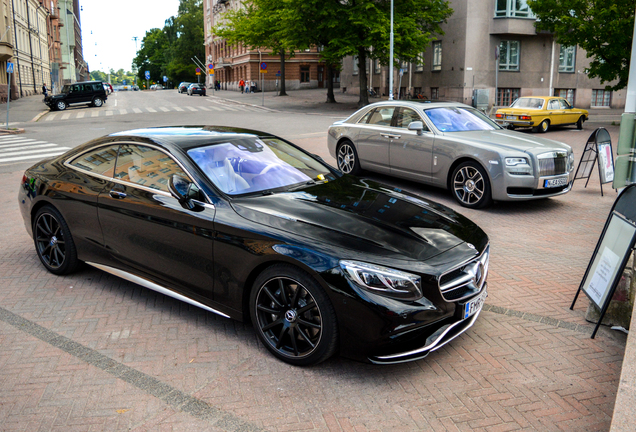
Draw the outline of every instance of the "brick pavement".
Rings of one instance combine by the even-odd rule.
[[[574,311],[568,309],[616,194],[608,188],[601,198],[596,176],[585,190],[578,180],[573,191],[562,198],[523,203],[500,203],[485,211],[459,210],[482,226],[491,237],[492,255],[488,302],[474,328],[422,361],[400,365],[378,367],[336,358],[313,368],[295,368],[274,360],[259,344],[251,327],[214,315],[90,268],[68,277],[56,277],[43,270],[23,227],[15,196],[22,173],[0,174],[8,192],[0,196],[1,224],[5,246],[0,255],[0,431],[193,430],[349,431],[478,430],[604,431],[609,430],[626,337],[603,330],[594,341],[588,338],[593,326],[584,320],[585,298],[580,299]],[[592,128],[580,132],[570,129],[549,133],[547,137],[573,142],[577,158]],[[406,182],[395,183],[457,209],[445,192]]]

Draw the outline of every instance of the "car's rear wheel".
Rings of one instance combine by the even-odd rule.
[[[101,107],[103,104],[103,100],[101,98],[97,97],[93,99],[93,106],[97,107]]]
[[[580,116],[576,124],[577,129],[581,130],[582,128],[583,130],[583,126],[584,120],[585,122],[584,116]]]
[[[77,253],[71,233],[63,217],[54,207],[48,205],[39,209],[35,216],[33,224],[33,235],[36,251],[41,262],[51,273],[62,275],[72,273],[78,266],[80,262],[77,257]]]
[[[543,120],[535,129],[535,131],[543,133],[547,132],[549,130],[550,124],[549,120],[545,119],[547,120]]]
[[[62,111],[66,109],[67,107],[67,106],[66,102],[62,101],[57,101],[55,105],[56,109]]]
[[[355,147],[351,141],[346,140],[338,145],[337,150],[337,161],[338,167],[343,173],[349,174],[358,175],[361,171],[357,153]]]
[[[452,176],[451,184],[453,195],[460,205],[470,208],[484,208],[492,203],[490,182],[487,175],[482,167],[475,162],[464,162],[456,167]]]
[[[272,354],[281,360],[293,365],[312,365],[326,360],[335,353],[338,339],[337,325],[335,311],[328,297],[320,285],[308,274],[292,265],[278,264],[268,268],[260,274],[254,283],[250,298],[250,315],[259,339]]]

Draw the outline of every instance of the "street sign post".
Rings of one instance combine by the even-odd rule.
[[[6,128],[8,131],[9,117],[10,100],[11,96],[11,74],[13,74],[14,70],[14,66],[12,62],[7,62],[7,81],[8,85],[7,94],[7,111]]]
[[[216,85],[215,81],[214,64],[212,63],[211,62],[208,66],[208,71],[212,85],[213,93],[216,91]]]
[[[264,77],[263,73],[267,73],[267,65],[265,62],[261,62],[259,66],[260,71],[259,69],[262,85],[261,84],[262,100],[262,106],[264,106]]]
[[[149,87],[149,82],[148,82],[150,78],[150,71],[145,71],[145,77],[147,82],[146,85],[146,89],[150,88]]]

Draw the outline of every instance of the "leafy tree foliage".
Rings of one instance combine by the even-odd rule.
[[[203,44],[204,39],[203,22],[203,5],[202,0],[180,0],[178,15],[170,18],[166,21],[163,29],[154,28],[146,32],[133,63],[138,72],[139,82],[145,82],[145,70],[150,72],[150,80],[154,82],[163,82],[163,75],[168,76],[169,80],[174,82],[187,81],[193,81],[196,66],[191,59],[196,56],[204,61],[205,50]]]
[[[608,0],[604,1],[570,0],[529,0],[528,4],[538,19],[536,25],[537,29],[553,32],[556,42],[566,46],[578,45],[587,52],[587,56],[592,58],[588,71],[589,77],[598,77],[603,84],[618,79],[617,84],[607,87],[612,90],[618,90],[626,87],[628,78],[634,22],[635,6],[634,0]]]

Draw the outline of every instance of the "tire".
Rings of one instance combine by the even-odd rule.
[[[455,168],[453,172],[450,185],[453,196],[460,205],[469,208],[476,209],[488,207],[492,202],[491,188],[488,176],[482,167],[477,162],[464,162]]]
[[[33,221],[33,236],[36,252],[40,260],[47,270],[53,274],[62,275],[70,274],[77,269],[80,263],[77,257],[77,251],[70,231],[63,217],[54,207],[48,205],[41,208],[37,211]]]
[[[93,99],[92,105],[95,107],[101,107],[103,104],[103,100],[101,98],[97,97]]]
[[[584,116],[581,116],[577,121],[576,126],[578,130],[584,129],[583,128],[583,124],[585,120],[584,121]]]
[[[289,264],[276,264],[264,270],[255,281],[250,296],[250,315],[258,337],[268,350],[277,358],[287,363],[298,366],[314,365],[327,359],[335,353],[338,341],[337,323],[334,309],[328,297],[318,282],[305,272]]]
[[[62,111],[66,109],[67,107],[67,106],[66,102],[62,101],[58,101],[57,103],[56,101],[55,108],[58,110]]]
[[[339,169],[346,174],[358,175],[362,172],[360,165],[356,149],[352,142],[348,140],[345,140],[338,145],[336,153],[337,157],[337,164]]]
[[[542,133],[544,133],[548,131],[550,126],[550,123],[548,119],[544,120],[536,127],[536,131]]]

